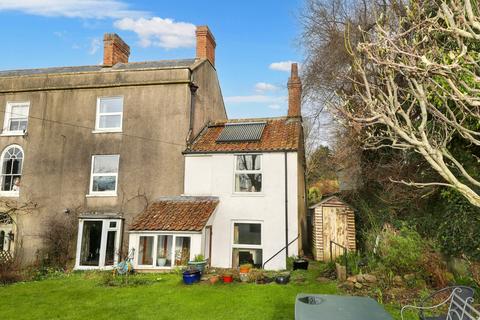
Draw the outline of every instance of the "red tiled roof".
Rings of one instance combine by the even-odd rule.
[[[182,196],[162,199],[152,204],[141,214],[134,221],[130,228],[131,231],[201,231],[205,226],[208,220],[215,210],[219,202],[218,198],[212,197],[190,197]]]
[[[298,151],[301,140],[302,126],[300,118],[291,118],[283,117],[281,118],[251,119],[228,120],[207,125],[186,151],[184,153],[199,153],[257,151]],[[231,142],[216,142],[226,124],[254,122],[262,122],[266,122],[261,138],[257,141]]]

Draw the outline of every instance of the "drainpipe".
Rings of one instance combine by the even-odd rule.
[[[288,168],[287,153],[285,150],[284,155],[285,175],[285,244],[286,256],[288,259],[288,244],[289,246],[288,237],[288,174],[287,170]]]
[[[195,102],[195,96],[197,91],[199,87],[194,83],[193,77],[191,77],[189,85],[190,90],[191,94],[190,106],[189,123],[189,130],[188,132],[186,141],[188,146],[190,145],[193,135],[194,118]]]

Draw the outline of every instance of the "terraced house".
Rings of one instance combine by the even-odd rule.
[[[116,34],[104,34],[104,59],[102,65],[6,71],[0,72],[0,122],[4,123],[0,135],[1,170],[0,201],[3,213],[0,217],[0,251],[16,252],[27,263],[34,261],[38,250],[42,248],[42,235],[49,230],[49,221],[59,220],[68,215],[78,215],[78,238],[75,268],[82,269],[109,267],[116,263],[127,240],[126,233],[133,218],[145,209],[148,203],[162,196],[182,195],[184,186],[184,159],[182,152],[210,120],[227,119],[215,66],[215,39],[207,26],[197,27],[197,53],[195,58],[180,60],[163,60],[147,62],[129,62],[130,47]]]
[[[301,108],[301,85],[297,65],[293,64],[288,86],[289,92],[289,108],[287,117],[255,119],[219,120],[209,123],[184,151],[185,159],[184,195],[180,197],[167,197],[153,203],[136,219],[131,227],[129,246],[134,255],[134,268],[144,270],[157,270],[183,264],[197,254],[203,254],[213,267],[234,268],[246,263],[269,269],[285,269],[287,257],[300,254],[307,244],[305,184],[305,163]]]

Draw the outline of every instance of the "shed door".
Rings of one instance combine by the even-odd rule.
[[[348,243],[347,238],[347,215],[342,213],[341,208],[335,207],[323,207],[323,229],[324,259],[325,261],[330,260],[330,241],[333,241],[347,248]],[[337,246],[333,245],[332,248],[332,253],[333,259],[343,254],[343,249]]]

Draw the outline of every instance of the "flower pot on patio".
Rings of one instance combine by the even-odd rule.
[[[196,270],[187,270],[183,272],[183,280],[185,284],[190,285],[196,282],[199,282],[201,277],[201,275],[200,271]]]

